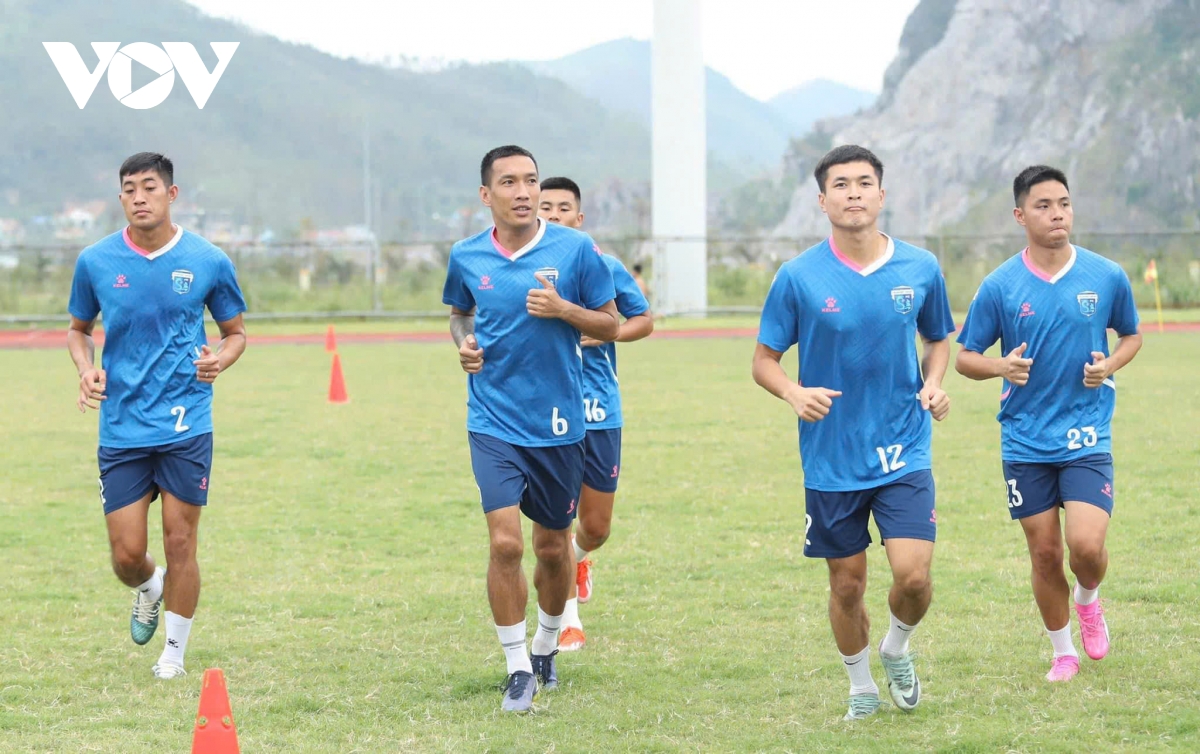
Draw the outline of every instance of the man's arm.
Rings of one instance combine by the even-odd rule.
[[[196,367],[198,381],[210,384],[214,383],[217,377],[233,365],[241,356],[247,345],[245,328],[242,313],[231,319],[217,323],[222,337],[217,349],[214,353],[206,343],[201,348],[197,359],[192,362]]]
[[[827,389],[822,387],[806,388],[793,381],[787,376],[780,363],[783,354],[757,342],[753,359],[752,372],[755,382],[773,395],[788,403],[793,409],[798,417],[809,422],[818,421],[826,416],[832,406],[832,398],[842,396],[841,392]]]
[[[980,353],[964,348],[960,349],[956,357],[955,364],[956,371],[972,380],[985,380],[997,377],[1001,377],[1014,385],[1021,386],[1027,384],[1033,359],[1022,358],[1028,346],[1023,342],[1004,357],[988,357]]]
[[[106,376],[104,370],[97,369],[94,364],[95,350],[93,335],[95,320],[84,321],[72,315],[67,335],[68,350],[80,378],[80,387],[77,406],[81,412],[85,412],[86,408],[99,409],[99,401],[105,400]]]
[[[474,318],[475,310],[474,306],[470,311],[464,311],[452,305],[450,319],[450,330],[455,342],[459,349],[460,364],[463,370],[469,374],[476,374],[480,372],[483,366],[483,349],[479,348],[474,333],[475,322]]]
[[[219,371],[224,371],[233,366],[245,351],[247,344],[246,331],[242,314],[238,314],[235,318],[222,322],[217,323],[222,338],[218,346],[217,355],[221,361]]]
[[[654,321],[652,313],[648,310],[643,313],[627,319],[620,325],[616,342],[631,342],[646,338],[654,331]]]
[[[929,410],[935,420],[940,421],[949,413],[950,401],[942,386],[949,362],[950,343],[948,338],[934,341],[922,337],[924,345],[924,352],[922,361],[923,387],[919,394],[923,409]]]
[[[618,335],[614,342],[631,342],[646,338],[654,331],[654,321],[652,313],[647,311],[627,319],[620,325]],[[586,347],[595,347],[604,345],[607,341],[601,341],[585,335],[581,340],[581,346]]]
[[[617,338],[620,328],[620,321],[616,306],[615,299],[611,299],[599,308],[591,310],[567,301],[560,296],[554,286],[539,273],[535,275],[542,287],[529,290],[527,297],[527,312],[531,315],[540,318],[556,318],[568,323],[584,335],[600,341],[611,342]]]
[[[93,335],[95,320],[83,321],[72,315],[67,336],[68,350],[79,375],[94,367],[94,361],[95,349]]]
[[[1084,374],[1084,384],[1090,388],[1099,387],[1107,379],[1130,362],[1141,348],[1143,340],[1141,333],[1133,333],[1128,335],[1120,336],[1113,353],[1106,358],[1102,352],[1092,352],[1093,362],[1085,365]]]
[[[576,328],[584,335],[598,340],[609,341],[616,340],[620,332],[620,321],[616,307],[615,300],[610,300],[598,309],[592,310],[563,301],[567,308],[559,318]]]
[[[461,347],[467,336],[473,336],[475,328],[474,320],[475,314],[475,309],[473,308],[469,311],[465,311],[452,306],[450,317],[450,331],[456,345]]]

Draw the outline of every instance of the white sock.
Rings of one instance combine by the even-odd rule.
[[[159,659],[159,663],[172,664],[180,667],[184,667],[184,655],[193,621],[193,619],[180,616],[167,610],[165,614],[166,634],[166,642],[162,653]]]
[[[559,628],[562,622],[563,615],[551,616],[538,607],[538,620],[539,624],[531,646],[531,655],[549,655],[557,649]]]
[[[136,587],[139,592],[143,593],[150,602],[156,602],[162,597],[163,591],[163,579],[158,569],[156,567],[151,577],[144,583]]]
[[[1061,629],[1054,631],[1046,629],[1053,646],[1055,659],[1062,656],[1078,656],[1072,640],[1070,621]]]
[[[1096,601],[1098,594],[1099,585],[1094,589],[1084,589],[1078,582],[1074,589],[1074,601],[1079,605],[1089,605]]]
[[[910,626],[900,621],[895,615],[891,615],[891,624],[880,648],[880,653],[894,659],[902,656],[908,651],[910,634],[915,630],[915,626]]]
[[[869,693],[879,694],[879,690],[871,675],[869,660],[869,645],[858,653],[852,656],[840,655],[850,678],[851,686],[850,695]]]
[[[506,658],[508,675],[521,670],[532,674],[532,667],[526,647],[526,636],[527,632],[526,621],[523,620],[517,624],[510,626],[504,626],[496,625],[495,627]]]
[[[572,541],[577,563],[581,562],[587,559],[589,555],[589,551],[583,550],[577,543],[577,541],[573,536]]]
[[[582,624],[579,617],[577,598],[572,598],[567,600],[562,618],[562,627],[573,627],[582,629]]]

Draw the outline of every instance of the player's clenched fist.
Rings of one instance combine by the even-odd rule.
[[[535,277],[543,287],[530,289],[527,295],[527,312],[534,317],[543,318],[560,318],[566,310],[567,302],[560,297],[553,284],[540,273],[536,273]]]
[[[819,421],[827,416],[833,404],[833,399],[842,395],[841,391],[836,391],[821,387],[807,388],[797,386],[788,397],[788,401],[799,418],[808,422],[814,422]]]
[[[1084,383],[1087,388],[1097,388],[1110,376],[1107,361],[1105,355],[1101,352],[1092,352],[1093,362],[1084,364]]]
[[[1027,343],[1023,342],[1002,359],[1002,371],[1000,376],[1015,386],[1023,386],[1027,384],[1033,359],[1022,357],[1027,348]]]
[[[204,343],[199,352],[199,358],[193,361],[197,371],[197,379],[201,382],[208,384],[213,384],[221,371],[220,359],[218,355],[214,353],[208,345]]]
[[[481,371],[483,364],[483,349],[479,348],[477,341],[474,335],[467,335],[463,341],[459,348],[460,363],[465,373],[472,374],[477,374]]]
[[[923,409],[929,411],[933,419],[941,422],[948,415],[950,408],[950,399],[947,393],[939,387],[925,386],[918,395]]]
[[[84,371],[80,376],[80,393],[76,403],[81,413],[86,413],[86,408],[99,409],[99,401],[107,400],[104,394],[106,387],[106,374],[105,370],[92,367]]]

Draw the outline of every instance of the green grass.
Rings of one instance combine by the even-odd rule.
[[[652,340],[622,348],[622,381],[626,397],[625,469],[611,542],[597,557],[596,599],[582,609],[590,646],[559,661],[562,689],[541,697],[537,714],[519,719],[499,713],[503,661],[484,596],[487,538],[464,440],[464,382],[449,344],[341,346],[351,404],[325,403],[330,358],[320,346],[253,346],[218,388],[216,463],[199,545],[205,588],[189,646],[187,679],[163,684],[150,675],[163,638],[139,649],[128,640],[128,593],[111,574],[95,479],[95,416],[76,413],[74,372],[61,351],[0,351],[8,402],[0,416],[5,451],[0,498],[0,750],[7,752],[188,751],[204,667],[225,669],[244,752],[727,751],[1138,752],[1199,749],[1200,593],[1197,577],[1200,396],[1195,387],[1200,335],[1149,334],[1141,356],[1123,374],[1115,433],[1119,492],[1109,543],[1111,566],[1104,590],[1115,648],[1065,686],[1044,683],[1051,653],[1029,591],[1027,554],[1018,526],[1008,521],[994,416],[998,385],[947,378],[955,409],[934,432],[940,525],[933,607],[914,640],[925,695],[920,709],[907,716],[888,704],[873,720],[842,724],[848,685],[827,626],[825,566],[802,557],[803,497],[794,426],[784,405],[757,389],[748,375],[752,340]],[[881,548],[871,547],[868,598],[876,643],[886,623],[886,566]],[[150,550],[162,555],[155,521]]]

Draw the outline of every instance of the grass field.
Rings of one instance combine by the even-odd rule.
[[[0,752],[188,751],[204,667],[225,669],[244,752],[735,751],[1133,752],[1200,749],[1200,587],[1197,583],[1200,469],[1200,332],[1150,333],[1139,358],[1123,373],[1116,425],[1117,504],[1109,541],[1111,565],[1104,589],[1114,650],[1064,686],[1046,684],[1050,648],[1029,592],[1027,556],[1018,526],[1008,521],[994,416],[998,386],[948,377],[954,411],[935,431],[939,531],[933,607],[914,640],[924,691],[922,706],[909,716],[886,703],[878,716],[856,724],[842,723],[848,684],[827,627],[825,565],[802,558],[803,497],[794,426],[786,407],[757,388],[749,377],[751,339],[655,340],[623,347],[621,361],[626,404],[625,466],[612,539],[597,558],[596,598],[581,610],[590,641],[585,652],[559,657],[560,690],[540,697],[536,715],[516,718],[498,712],[504,664],[485,599],[486,535],[465,443],[463,378],[449,344],[343,345],[341,352],[352,403],[326,404],[329,357],[320,346],[254,346],[218,386],[215,471],[199,547],[205,587],[188,651],[189,676],[177,682],[156,682],[149,669],[162,647],[162,632],[141,649],[128,640],[129,593],[111,574],[95,479],[96,418],[74,410],[76,380],[65,350],[0,351],[6,405],[0,414],[4,451],[0,509]],[[868,595],[875,644],[886,626],[886,565],[881,548],[871,547]],[[151,550],[160,558],[159,526],[152,523]]]

